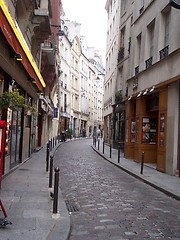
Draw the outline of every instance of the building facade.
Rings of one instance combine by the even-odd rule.
[[[180,73],[178,65],[180,54],[180,38],[179,34],[180,20],[179,10],[170,6],[169,1],[144,1],[141,6],[138,2],[134,2],[132,43],[131,76],[128,80],[128,96],[130,101],[127,101],[126,122],[127,124],[125,146],[126,144],[125,156],[140,161],[142,152],[144,152],[146,162],[155,163],[157,170],[174,175],[178,172],[179,164],[179,97],[179,87]]]
[[[105,142],[109,143],[113,143],[115,134],[114,125],[115,127],[115,122],[113,121],[115,104],[115,95],[117,91],[116,87],[117,87],[116,78],[117,80],[117,63],[118,51],[119,43],[118,45],[119,37],[119,23],[120,13],[121,1],[109,0],[107,0],[105,8],[106,8],[107,13],[108,17],[107,24],[107,35],[106,56],[106,70],[104,88],[104,112],[103,110],[104,118],[104,138]],[[120,90],[119,88],[119,92],[120,94]]]
[[[44,95],[50,96],[53,88],[56,73],[55,68],[56,65],[54,48],[56,39],[56,30],[53,30],[55,38],[52,35],[51,23],[50,19],[58,23],[59,21],[59,16],[52,17],[52,8],[56,4],[56,9],[60,9],[60,1],[56,0],[52,1],[6,1],[2,0],[0,3],[0,53],[0,69],[1,115],[1,120],[5,120],[7,124],[5,147],[5,156],[3,160],[3,174],[8,173],[13,167],[27,159],[38,148],[43,146],[49,139],[49,128],[50,122],[46,121],[53,111],[53,103],[49,97],[49,102]],[[15,107],[9,104],[6,108],[2,100],[9,94],[15,98],[14,104],[23,97],[24,101],[21,105]],[[49,69],[48,73],[43,70],[45,66]],[[53,76],[49,77],[49,73],[53,73]],[[46,50],[50,48],[51,53]],[[49,83],[51,86],[51,90],[49,90]],[[41,99],[39,94],[42,94]]]

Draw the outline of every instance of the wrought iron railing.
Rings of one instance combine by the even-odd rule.
[[[151,65],[152,67],[152,57],[151,57],[145,61],[146,67],[146,69],[150,67]]]
[[[167,55],[168,57],[169,51],[169,45],[166,46],[166,47],[159,51],[160,56],[160,60],[164,59]]]
[[[136,76],[139,72],[139,67],[138,65],[135,69],[135,74]]]

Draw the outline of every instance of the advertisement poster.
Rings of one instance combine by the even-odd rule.
[[[136,123],[137,122],[133,121],[131,123],[131,143],[134,143],[135,141],[136,125]]]
[[[164,145],[164,138],[165,124],[165,118],[164,114],[160,114],[160,144],[159,142],[160,147],[163,147]]]
[[[143,118],[142,125],[142,143],[145,144],[156,144],[156,142],[157,132],[156,134],[157,123],[156,119],[152,118]]]

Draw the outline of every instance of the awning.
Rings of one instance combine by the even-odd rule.
[[[0,3],[0,27],[4,35],[8,42],[12,47],[14,51],[18,54],[21,54],[22,58],[22,63],[24,67],[30,76],[36,84],[39,90],[42,90],[46,85],[40,73],[33,57],[20,30],[18,26],[12,18],[4,1],[5,0],[1,0]]]

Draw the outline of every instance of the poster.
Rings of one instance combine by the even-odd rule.
[[[160,114],[160,139],[159,137],[160,141],[159,143],[160,147],[162,147],[164,146],[164,138],[165,124],[165,115],[164,114]]]
[[[157,132],[156,133],[157,129],[156,131],[157,125],[157,120],[154,118],[143,118],[142,125],[142,143],[145,144],[156,144]]]
[[[136,125],[136,122],[132,120],[131,123],[131,143],[134,143],[135,141]]]

